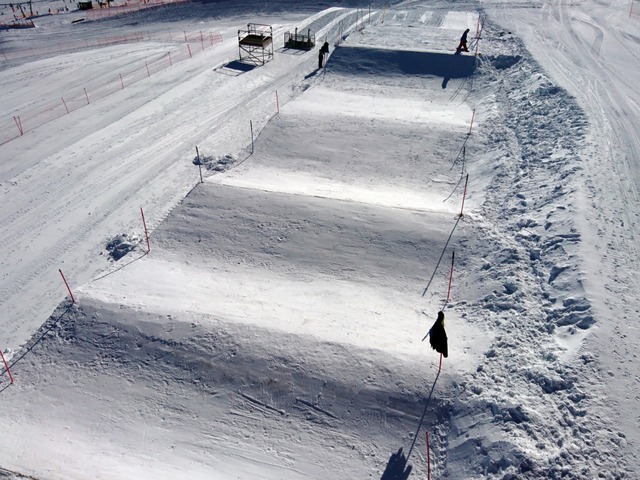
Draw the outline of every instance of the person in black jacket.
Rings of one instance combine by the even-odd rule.
[[[461,37],[459,46],[458,46],[456,50],[459,54],[462,51],[469,52],[467,45],[467,38],[468,32],[471,30],[467,29],[466,29]]]
[[[325,57],[325,55],[328,55],[329,51],[329,44],[326,40],[325,42],[319,51],[318,64],[318,68],[322,68],[324,63]]]
[[[432,347],[436,352],[441,353],[447,359],[448,353],[448,348],[447,337],[444,326],[444,313],[439,310],[437,318],[435,322],[431,328],[429,332],[429,340]]]

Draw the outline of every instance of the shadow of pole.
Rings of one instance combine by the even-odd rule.
[[[380,480],[407,480],[412,470],[412,466],[408,462],[413,451],[417,439],[423,424],[430,402],[442,368],[442,355],[441,353],[439,368],[428,397],[421,417],[409,451],[405,457],[402,447],[396,453],[392,454]]]
[[[469,135],[467,134],[463,143],[457,155],[453,161],[449,171],[453,170],[454,165],[455,166],[462,155],[466,146],[466,144],[469,138]]]
[[[407,461],[409,460],[417,439],[425,417],[426,415],[429,404],[438,379],[441,372],[442,360],[442,353],[440,356],[440,364],[439,368],[428,397],[426,401],[425,407],[421,418],[419,423],[412,443],[407,456]]]
[[[392,454],[380,480],[407,480],[412,470],[412,466],[407,464],[408,458],[404,455],[402,447],[396,453]]]
[[[450,199],[453,195],[461,183],[464,176],[461,176],[456,184],[453,189],[449,196],[444,199],[443,202],[444,203]]]
[[[459,215],[453,228],[445,244],[441,254],[437,263],[434,269],[434,271],[429,281],[422,294],[422,298],[425,295],[433,280],[450,241],[462,217]]]
[[[121,265],[117,268],[104,274],[93,279],[89,283],[103,279],[123,269],[129,265],[143,258],[147,255],[148,255],[148,252],[143,252],[143,254],[133,259],[128,262]]]

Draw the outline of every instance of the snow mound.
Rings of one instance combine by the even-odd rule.
[[[114,237],[107,241],[105,249],[106,248],[109,258],[116,262],[126,255],[136,247],[140,240],[137,236],[124,233]]]
[[[201,154],[193,159],[193,165],[199,165],[204,166],[207,170],[212,171],[221,172],[225,171],[233,165],[237,160],[237,155],[233,154],[229,154],[214,156]]]

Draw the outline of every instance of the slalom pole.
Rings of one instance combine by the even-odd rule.
[[[24,132],[23,129],[21,121],[19,116],[15,116],[13,117],[19,131],[21,136],[22,136]]]
[[[70,288],[68,283],[61,269],[59,269],[59,273],[60,273],[65,284],[68,290],[70,296],[72,300],[72,303],[75,303],[75,299]]]
[[[198,160],[198,164],[200,176],[200,180],[202,184],[203,182],[203,180],[201,166],[201,161],[200,159],[198,147],[196,145],[196,151]]]
[[[463,217],[463,212],[465,199],[466,197],[469,174],[467,174],[465,182],[465,187],[464,187],[462,203],[461,208],[460,217]]]
[[[145,232],[146,240],[148,248],[147,253],[150,253],[150,244],[149,239],[148,232],[144,215],[142,207],[140,207],[141,214],[142,216],[143,224]]]
[[[472,112],[472,117],[468,134],[466,135],[471,135],[473,123],[475,115],[475,107]]]
[[[446,300],[447,304],[450,299],[450,295],[452,280],[454,268],[455,252],[454,250],[452,253],[451,267],[450,270],[450,275],[448,287],[448,291]]]
[[[4,363],[5,367],[10,379],[11,384],[15,383],[6,360],[1,350],[0,351],[0,356],[2,356],[2,359]]]
[[[462,160],[462,164],[461,175],[463,175],[464,174],[464,170],[466,158],[466,147],[467,146],[463,145]]]
[[[250,119],[251,140],[251,153],[254,153],[254,140],[253,129],[252,122]]]

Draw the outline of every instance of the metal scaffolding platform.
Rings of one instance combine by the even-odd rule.
[[[301,49],[306,50],[310,50],[314,48],[315,44],[315,35],[312,35],[309,28],[306,35],[304,33],[300,34],[298,33],[298,29],[296,28],[294,33],[286,32],[284,35],[284,46],[287,48]]]
[[[273,30],[271,25],[255,24],[249,23],[246,30],[238,30],[239,55],[241,62],[251,63],[255,65],[263,65],[274,57],[273,42]]]

